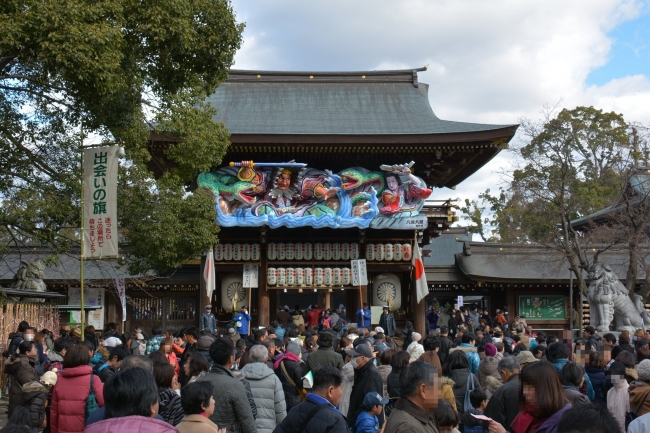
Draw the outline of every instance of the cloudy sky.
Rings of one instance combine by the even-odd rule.
[[[429,70],[420,74],[420,81],[430,84],[429,97],[432,108],[438,117],[449,120],[504,124],[513,124],[523,117],[536,119],[544,105],[554,105],[560,102],[562,107],[572,108],[578,105],[589,105],[622,113],[626,119],[650,123],[650,0],[309,0],[232,0],[238,21],[246,22],[243,45],[236,57],[235,69],[328,71],[337,70],[370,70],[412,68],[428,65]],[[508,165],[510,157],[503,151],[499,156],[458,187],[457,191],[441,190],[438,197],[456,196],[474,198],[488,186],[497,189],[499,182],[498,168]]]

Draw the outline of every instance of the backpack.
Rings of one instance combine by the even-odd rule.
[[[473,407],[471,403],[470,395],[471,393],[474,389],[474,378],[475,376],[470,372],[468,377],[468,381],[466,387],[463,406],[464,406],[464,410],[468,410],[472,408]],[[471,385],[471,390],[470,387],[470,383]]]
[[[625,429],[627,432],[629,424],[637,418],[639,417],[638,413],[641,408],[642,408],[644,403],[646,399],[650,393],[650,391],[648,391],[644,396],[641,402],[637,407],[636,411],[631,412],[627,412],[625,415]]]
[[[86,421],[87,421],[91,413],[98,409],[99,407],[93,385],[94,381],[94,373],[91,373],[90,380],[90,387],[88,396],[86,398],[85,417]]]

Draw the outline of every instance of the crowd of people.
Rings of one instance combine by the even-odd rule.
[[[377,327],[371,327],[366,304],[356,312],[357,323],[349,323],[341,313],[325,310],[315,305],[306,310],[282,308],[269,326],[250,328],[250,316],[245,306],[221,335],[208,305],[199,325],[169,333],[154,325],[150,335],[140,327],[120,335],[114,322],[100,333],[90,326],[83,331],[63,331],[55,341],[48,330],[37,330],[22,321],[10,338],[5,353],[5,373],[9,375],[9,422],[0,432],[105,433],[157,432],[206,433],[386,433],[417,432],[512,433],[641,432],[650,430],[650,331],[601,335],[589,326],[581,339],[559,338],[535,331],[520,316],[510,323],[502,310],[493,317],[476,307],[428,311],[426,335],[416,332],[411,321],[399,328],[389,308],[385,306]]]

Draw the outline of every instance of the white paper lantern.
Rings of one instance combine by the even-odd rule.
[[[383,261],[384,259],[384,255],[385,249],[383,244],[375,244],[375,260],[379,261]]]
[[[355,260],[359,259],[359,244],[355,243],[351,243],[353,244],[350,244],[350,258],[351,260]]]
[[[350,258],[350,244],[348,243],[342,243],[341,246],[341,260],[349,260]]]
[[[242,245],[238,243],[234,243],[232,247],[232,257],[234,261],[241,261],[242,257]]]
[[[342,272],[341,268],[333,268],[332,271],[332,283],[337,286],[342,284]]]
[[[337,261],[341,260],[341,244],[337,243],[333,243],[331,246],[332,254],[332,260]]]
[[[251,247],[251,260],[255,261],[259,261],[260,257],[260,245],[258,244],[252,244]]]
[[[396,244],[394,245],[393,246],[393,260],[396,261],[401,261],[402,259],[402,250],[401,245],[397,244]]]
[[[373,289],[372,291],[373,301],[372,305],[390,305],[394,309],[399,309],[401,306],[401,283],[400,279],[397,275],[390,273],[380,274],[373,277],[372,283]]]
[[[332,268],[325,268],[324,271],[324,284],[325,286],[329,286],[332,285],[333,273]]]
[[[224,244],[223,247],[224,260],[227,261],[231,261],[233,258],[233,251],[232,244]]]
[[[242,247],[242,260],[245,261],[250,261],[251,259],[251,251],[250,244],[243,244]]]
[[[283,286],[286,285],[286,269],[284,268],[278,268],[277,271],[277,283],[279,286]]]
[[[412,257],[412,252],[411,245],[412,244],[408,243],[407,244],[403,244],[401,245],[402,255],[402,260],[405,261],[411,261]]]
[[[374,261],[375,259],[375,245],[373,244],[367,244],[366,247],[366,260],[369,261]]]
[[[295,269],[293,268],[286,268],[286,284],[289,286],[294,286],[295,284]]]
[[[271,286],[276,285],[277,283],[277,269],[275,268],[268,268],[267,271],[267,284]]]
[[[324,281],[324,272],[323,268],[315,268],[314,273],[314,285],[318,286],[322,286]]]
[[[344,268],[343,271],[343,281],[342,279],[343,285],[348,286],[351,284],[351,269],[349,268]]]
[[[314,245],[314,249],[313,253],[315,260],[319,261],[323,260],[323,255],[324,251],[323,244],[321,243],[315,243]]]
[[[295,249],[295,260],[303,260],[304,258],[304,244],[302,243],[296,243],[295,245],[294,243]]]
[[[304,246],[304,260],[312,260],[313,256],[313,245],[310,243],[305,243]]]
[[[216,244],[214,248],[214,260],[218,262],[223,261],[223,244]]]
[[[322,243],[323,253],[323,259],[326,260],[332,260],[332,247],[330,243],[324,243],[323,245]]]
[[[394,249],[392,244],[385,244],[384,247],[384,257],[386,261],[392,261],[393,259],[394,253]]]
[[[277,245],[274,243],[269,243],[267,247],[267,258],[270,260],[276,260],[277,256]]]
[[[286,260],[291,261],[293,261],[295,257],[295,245],[292,243],[286,243],[285,246],[285,254]]]
[[[304,273],[304,277],[305,285],[309,286],[313,285],[313,269],[311,268],[305,268],[303,269]]]
[[[296,285],[302,286],[303,284],[304,286],[304,269],[302,268],[295,268],[295,275]]]
[[[286,247],[284,243],[278,243],[277,246],[277,256],[278,260],[285,260],[286,258]]]

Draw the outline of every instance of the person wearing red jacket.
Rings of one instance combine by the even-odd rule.
[[[313,327],[318,326],[319,322],[319,317],[323,310],[317,305],[314,305],[310,311],[307,314],[306,318],[308,327]]]
[[[51,433],[83,433],[86,422],[86,400],[90,391],[90,382],[92,377],[94,393],[99,407],[104,407],[103,384],[98,376],[92,374],[92,367],[90,367],[90,354],[85,344],[78,344],[73,346],[66,352],[63,362],[63,370],[53,390],[50,417]]]

